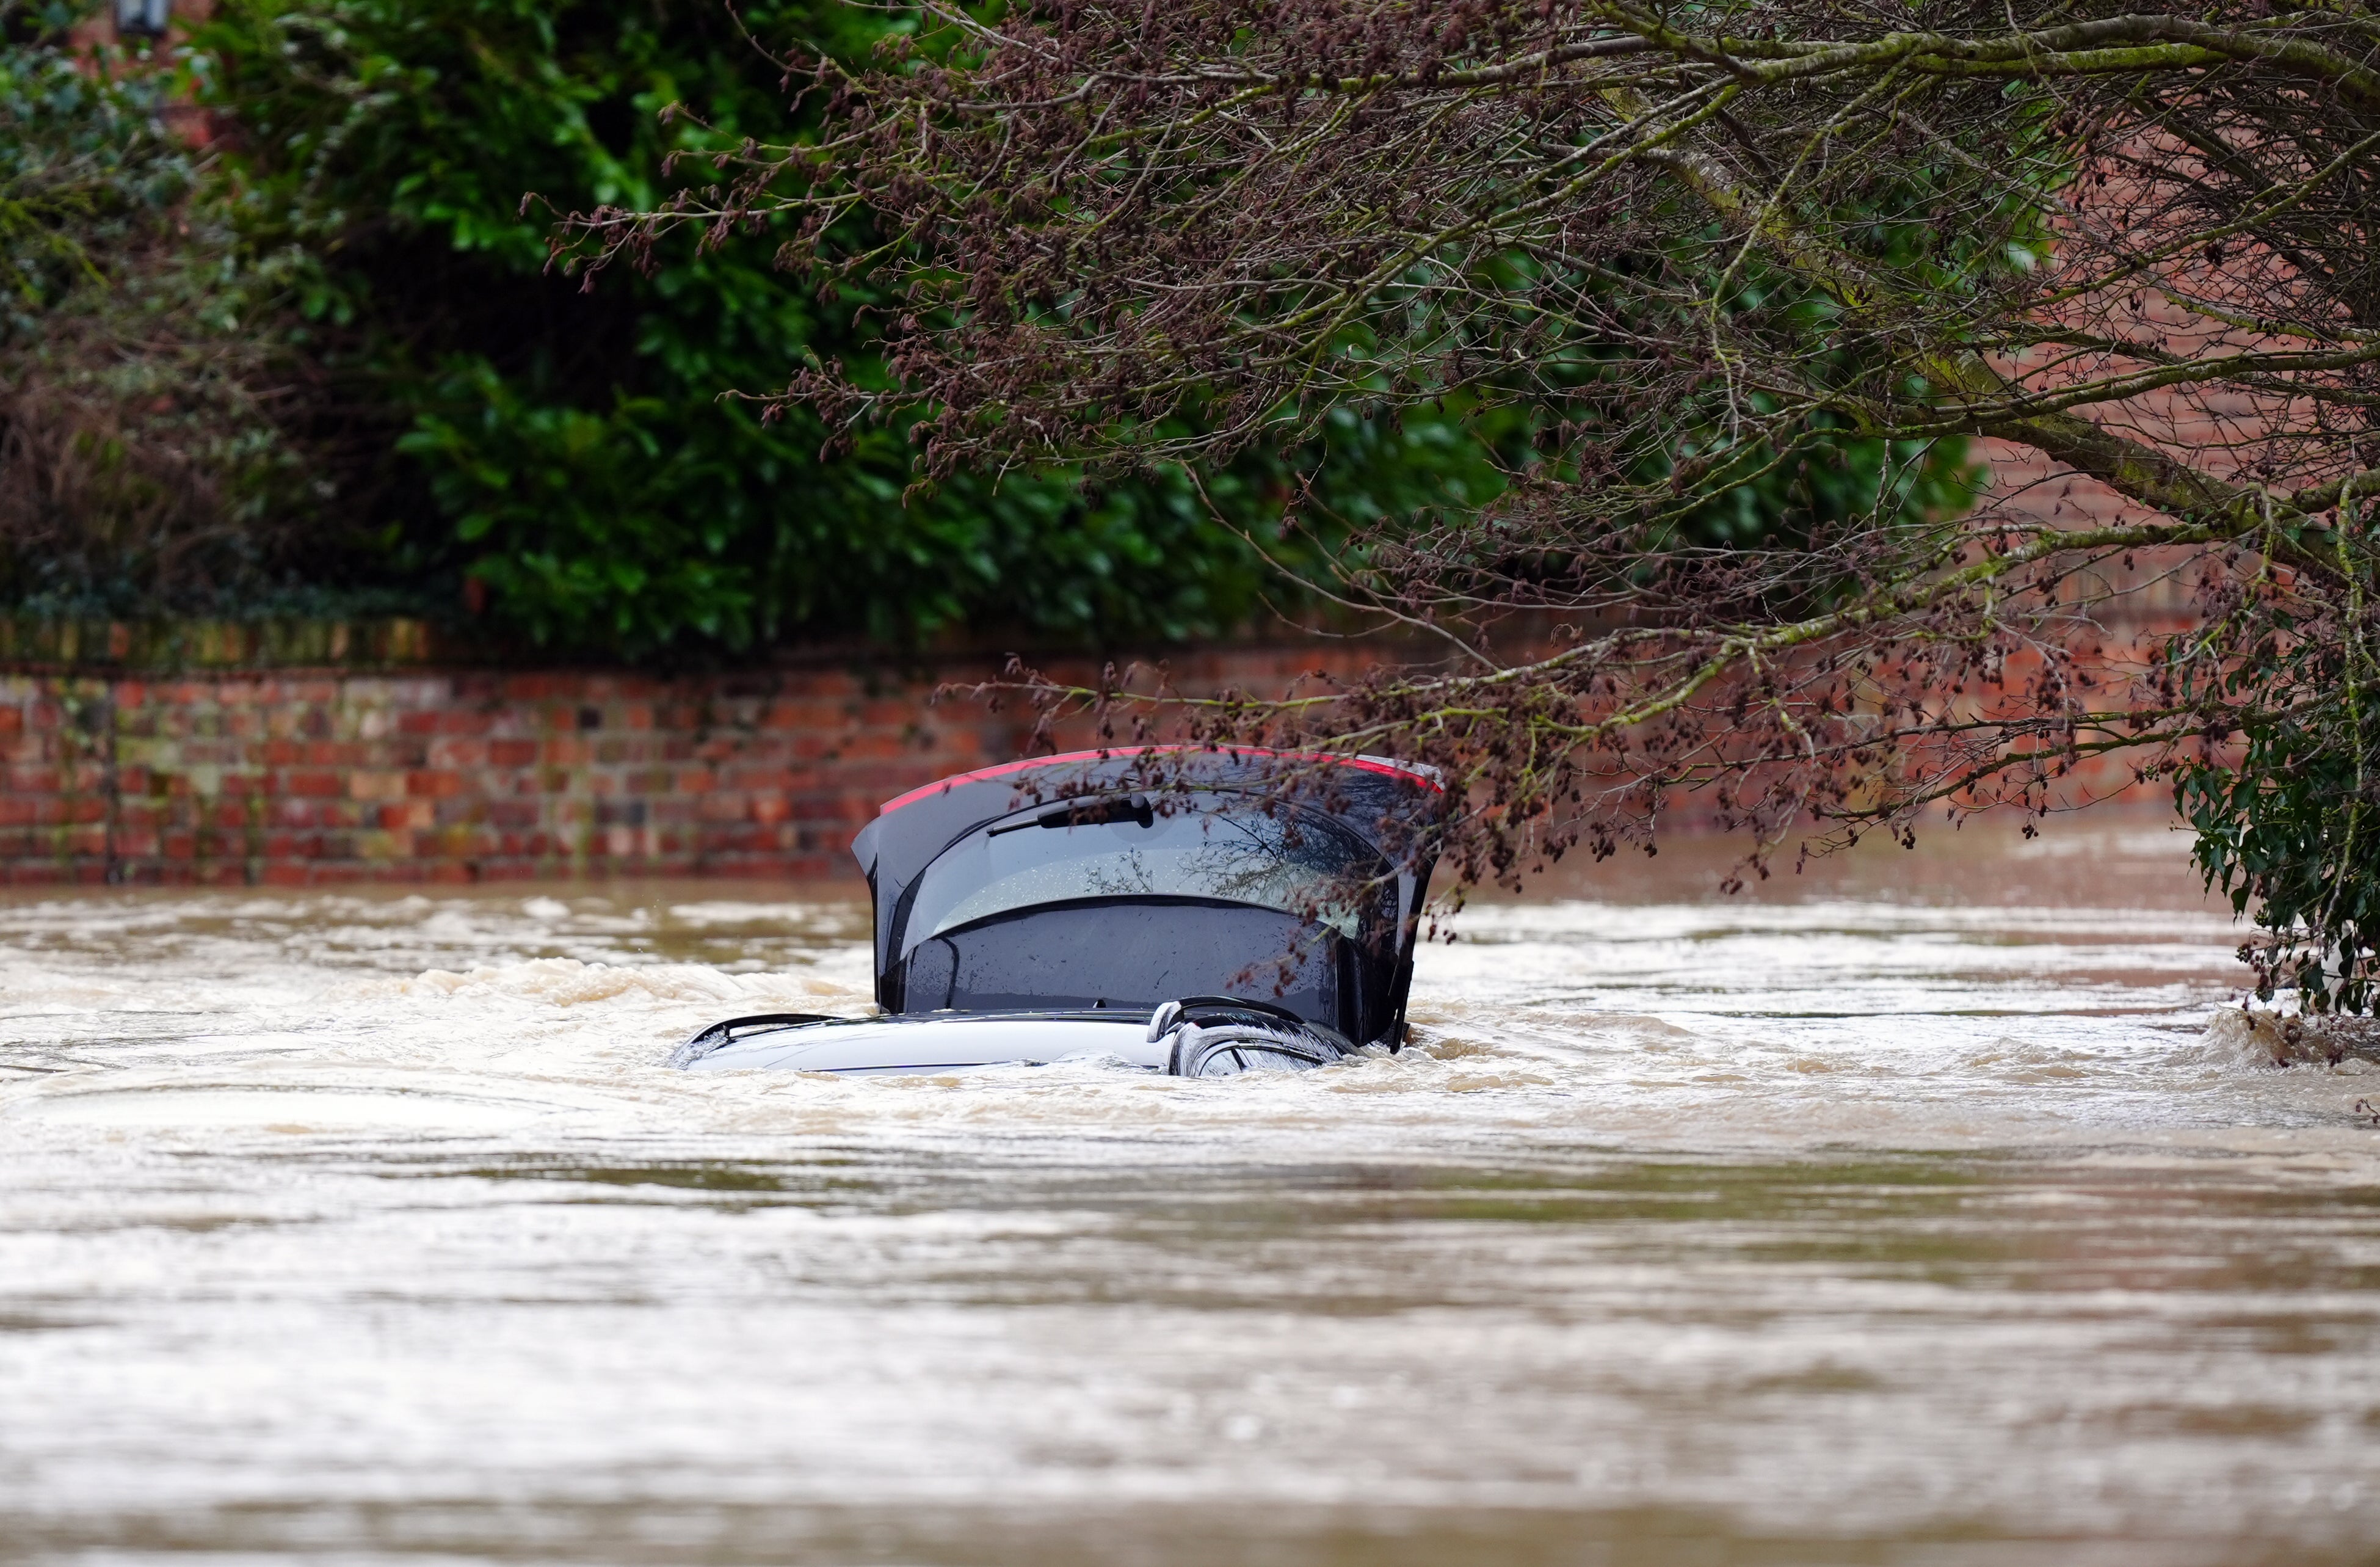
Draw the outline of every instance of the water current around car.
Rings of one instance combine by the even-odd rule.
[[[1309,1073],[1183,1083],[1086,1062],[900,1078],[668,1072],[663,1058],[694,1027],[737,1012],[866,1009],[866,911],[846,889],[685,883],[426,891],[18,892],[0,901],[0,1562],[1187,1563],[2326,1563],[2380,1560],[2380,1132],[2353,1108],[2380,1087],[2363,1062],[2274,1071],[2224,1026],[2240,931],[2196,887],[2170,832],[2056,824],[2035,843],[1971,832],[1857,855],[1721,898],[1713,853],[1613,862],[1523,901],[1475,905],[1420,962],[1414,1048]]]

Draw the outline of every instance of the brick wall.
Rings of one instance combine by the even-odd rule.
[[[338,884],[681,874],[756,877],[849,876],[848,842],[885,799],[924,782],[1025,753],[1030,719],[962,698],[930,703],[932,683],[835,664],[674,678],[585,671],[217,669],[170,674],[30,668],[0,675],[0,883]],[[1183,689],[1281,690],[1318,668],[1347,674],[1384,653],[1410,661],[1415,649],[1344,643],[1231,646],[1173,655],[1170,674]],[[2074,796],[2127,797],[2135,807],[2170,810],[2167,790],[2136,786],[2110,761],[2072,780]],[[953,660],[936,673],[945,680],[985,678],[990,664]],[[1670,820],[1691,828],[1691,808]]]
[[[0,674],[0,881],[269,884],[441,881],[628,874],[849,875],[848,841],[883,799],[923,782],[1022,753],[1030,723],[966,699],[929,704],[931,683],[823,664],[754,673],[666,677],[596,672],[221,669],[176,674],[82,673],[67,667]],[[1185,686],[1279,688],[1305,670],[1359,666],[1364,653],[1307,646],[1234,646],[1174,656],[1172,673]],[[937,672],[944,678],[983,678],[992,666],[957,660]]]

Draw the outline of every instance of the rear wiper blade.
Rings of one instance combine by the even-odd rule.
[[[1128,820],[1145,828],[1153,827],[1157,812],[1145,796],[1136,793],[1128,796],[1065,805],[1026,819],[991,828],[987,837],[1034,828],[1062,829],[1083,825],[1120,824]]]

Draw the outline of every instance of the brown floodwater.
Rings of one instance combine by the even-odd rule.
[[[2380,1129],[2353,1107],[2380,1089],[2367,1063],[2273,1071],[2228,1024],[2240,931],[2189,877],[2180,838],[2151,826],[2058,824],[2034,843],[1969,830],[1716,895],[1725,852],[1694,845],[1572,873],[1538,898],[1475,903],[1421,964],[1415,1048],[1305,1075],[1183,1083],[1080,1063],[905,1078],[670,1073],[663,1058],[694,1027],[737,1011],[864,1009],[866,911],[841,891],[708,883],[392,894],[111,892],[0,900],[0,1562],[1108,1564],[2335,1563],[2380,1561]]]

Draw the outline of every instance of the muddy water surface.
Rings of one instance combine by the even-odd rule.
[[[1955,838],[1719,899],[1695,856],[1605,869],[1540,901],[1472,909],[1416,983],[1419,1048],[1304,1075],[1187,1084],[1083,1065],[864,1081],[664,1071],[673,1044],[731,1012],[865,1007],[865,910],[833,893],[711,884],[419,895],[93,893],[0,902],[0,1561],[1223,1563],[2327,1562],[2380,1561],[2380,1133],[2352,1111],[2380,1074],[2260,1070],[2244,1042],[2206,1026],[2237,978],[2234,927],[2192,887],[2168,834],[2064,828],[2035,844]]]

